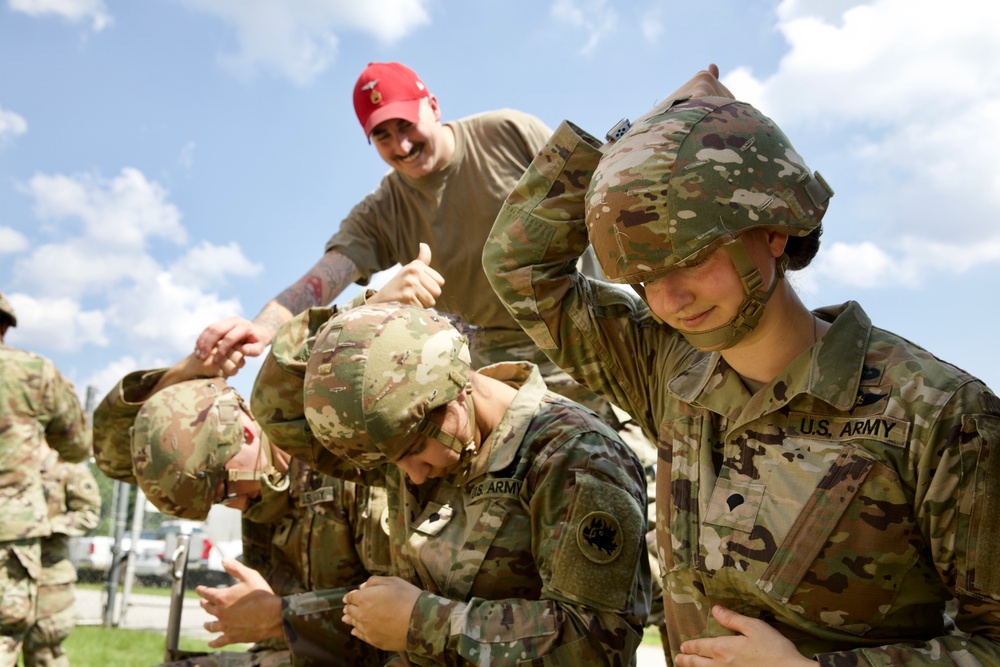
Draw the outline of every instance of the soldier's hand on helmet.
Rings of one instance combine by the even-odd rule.
[[[397,577],[372,576],[357,589],[346,594],[343,600],[345,604],[344,609],[343,621],[353,627],[351,634],[376,647],[388,651],[405,651],[409,622],[413,608],[422,592],[419,588]]]
[[[231,351],[235,350],[246,356],[258,356],[271,341],[271,335],[262,327],[241,317],[233,316],[216,322],[206,328],[197,339],[194,353],[198,358],[209,362],[221,368]]]
[[[731,665],[743,667],[775,667],[814,666],[818,663],[803,657],[789,640],[772,627],[762,620],[741,615],[717,604],[712,610],[713,617],[724,627],[736,633],[735,635],[696,639],[683,642],[680,651],[675,660],[677,667],[710,667]]]
[[[634,127],[640,125],[645,118],[659,114],[675,100],[682,98],[724,97],[735,99],[731,92],[719,79],[719,70],[715,64],[710,64],[708,69],[699,71],[679,88],[665,97],[662,103],[658,104],[651,110],[631,123]]]
[[[235,560],[223,559],[223,565],[227,572],[237,580],[236,584],[227,588],[196,587],[196,593],[202,598],[201,606],[208,613],[216,617],[215,621],[206,622],[204,626],[207,631],[224,633],[208,642],[210,647],[218,648],[234,643],[250,643],[273,637],[283,637],[281,609],[281,599],[274,594],[270,586],[258,572]]]
[[[698,72],[684,84],[665,99],[670,100],[688,96],[693,98],[712,97],[726,97],[736,99],[731,92],[719,79],[719,70],[715,64],[710,64],[707,70],[702,70]]]
[[[440,294],[444,279],[438,272],[429,266],[431,259],[431,250],[427,244],[420,242],[418,257],[401,268],[397,274],[369,300],[369,303],[399,302],[405,305],[429,308],[434,306]]]
[[[224,360],[221,367],[214,364],[212,356],[204,360],[199,358],[194,354],[189,355],[177,363],[163,374],[149,393],[146,398],[167,387],[185,381],[200,378],[220,376],[221,377],[230,377],[246,364],[243,355],[237,351],[231,351]]]

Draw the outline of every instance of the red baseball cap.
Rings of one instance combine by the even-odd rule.
[[[385,120],[396,118],[415,123],[419,120],[420,100],[430,95],[426,86],[413,70],[397,62],[388,63],[370,63],[359,77],[355,85],[353,98],[356,114],[367,137],[371,134],[373,128]]]

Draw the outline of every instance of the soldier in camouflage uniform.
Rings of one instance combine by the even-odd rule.
[[[374,577],[344,598],[346,618],[356,635],[384,649],[404,652],[409,663],[421,665],[514,665],[536,660],[547,665],[631,665],[646,621],[650,596],[648,561],[645,556],[645,481],[641,464],[612,429],[578,405],[547,390],[536,367],[526,362],[501,363],[472,372],[467,339],[442,316],[425,309],[380,304],[360,307],[341,314],[316,308],[292,320],[276,337],[255,384],[252,405],[266,433],[285,450],[332,474],[361,469],[381,470],[387,480],[393,577]]]
[[[172,663],[175,667],[195,665],[206,667],[269,667],[321,665],[382,665],[387,656],[351,636],[338,608],[317,606],[307,591],[343,587],[357,586],[372,573],[388,572],[388,536],[382,525],[386,503],[384,490],[322,475],[271,447],[236,392],[210,368],[192,355],[170,369],[134,372],[124,377],[94,412],[97,465],[111,477],[139,485],[153,504],[169,515],[196,520],[205,519],[212,504],[220,502],[243,510],[244,565],[227,561],[227,570],[239,580],[236,586],[222,589],[198,587],[203,607],[221,620],[206,623],[206,629],[225,633],[210,643],[215,648],[235,642],[257,642],[247,653],[223,652]]]
[[[716,665],[1000,665],[1000,450],[1000,401],[982,382],[894,334],[874,327],[857,302],[809,312],[782,274],[807,265],[815,253],[831,190],[806,165],[779,128],[748,104],[736,103],[712,73],[701,73],[602,151],[601,143],[568,122],[561,125],[507,200],[484,251],[484,265],[499,296],[535,341],[576,378],[622,406],[660,436],[657,487],[659,550],[663,565],[667,627],[674,661],[681,667]],[[573,265],[590,240],[610,281],[630,284],[644,297],[578,276]],[[950,601],[957,607],[952,620],[944,614]]]
[[[73,607],[75,592],[76,571],[69,557],[69,537],[84,535],[95,527],[100,519],[101,497],[97,483],[87,463],[70,464],[60,459],[58,453],[44,445],[43,450],[47,450],[43,457],[41,472],[47,504],[51,535],[43,539],[41,544],[42,574],[39,583],[36,621],[26,636],[23,647],[24,667],[68,667],[69,663],[61,644],[74,628],[76,620]]]
[[[3,340],[9,328],[18,324],[14,310],[4,295],[0,292],[0,518],[0,667],[11,667],[16,664],[26,632],[35,621],[38,581],[42,571],[40,540],[51,533],[40,471],[45,440],[68,462],[80,462],[91,453],[91,435],[89,426],[72,384],[64,378],[49,360],[38,355],[4,345]]]

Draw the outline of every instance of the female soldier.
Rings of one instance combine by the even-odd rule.
[[[677,666],[814,664],[833,665],[1000,664],[1000,521],[1000,454],[994,450],[1000,427],[1000,402],[981,382],[900,337],[874,327],[856,302],[809,312],[782,274],[805,267],[815,254],[831,190],[808,169],[779,128],[751,106],[737,102],[705,71],[601,152],[598,141],[565,122],[510,195],[484,251],[485,271],[510,311],[557,364],[658,432],[657,523],[669,639]],[[642,297],[579,276],[574,261],[587,247],[588,237],[610,282],[631,284]],[[946,603],[957,598],[956,631],[944,614]]]
[[[501,363],[472,372],[467,340],[444,317],[422,308],[369,304],[325,321],[317,308],[290,322],[278,336],[254,386],[253,409],[266,433],[281,447],[326,463],[324,472],[335,473],[335,463],[383,470],[387,481],[393,577],[375,577],[345,597],[345,621],[354,627],[354,634],[384,650],[402,651],[413,664],[516,665],[541,657],[541,665],[632,665],[650,603],[648,561],[645,557],[644,469],[614,431],[578,405],[548,391],[536,367],[528,363]]]

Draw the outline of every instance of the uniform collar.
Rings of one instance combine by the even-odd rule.
[[[861,380],[864,361],[872,326],[870,320],[859,304],[852,302],[816,310],[815,314],[826,321],[832,322],[831,327],[821,339],[791,362],[768,386],[752,396],[736,372],[732,370],[718,352],[701,353],[693,364],[669,381],[667,390],[680,401],[708,409],[735,421],[746,421],[766,412],[771,412],[801,394],[809,394],[845,412],[854,405]]]
[[[548,389],[537,367],[529,362],[502,362],[479,369],[479,373],[517,388],[518,392],[497,426],[484,439],[469,465],[460,476],[458,483],[465,484],[483,475],[501,470],[510,465],[518,451],[533,417]]]

